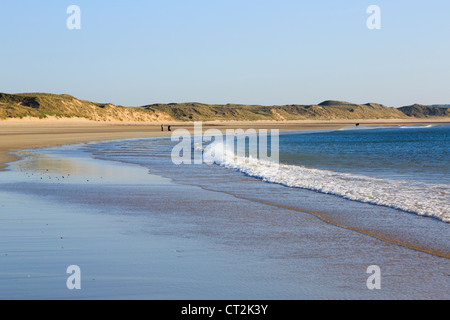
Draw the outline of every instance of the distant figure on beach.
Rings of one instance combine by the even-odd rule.
[[[161,131],[164,131],[164,124],[161,124]]]
[[[361,124],[358,123],[356,123],[356,127],[357,127]]]
[[[171,126],[169,125],[168,127],[168,131],[171,131]]]

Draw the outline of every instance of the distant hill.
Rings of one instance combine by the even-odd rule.
[[[441,107],[421,105],[419,104],[414,104],[414,105],[402,107],[398,109],[408,116],[418,118],[441,117],[450,117],[450,109]]]
[[[230,104],[222,105],[210,105],[199,103],[157,104],[150,105],[142,107],[147,110],[156,111],[160,111],[170,115],[173,119],[182,121],[187,120],[195,121],[218,120],[232,120],[236,121],[243,120],[249,121],[256,120],[324,120],[347,119],[403,119],[408,118],[405,114],[393,107],[387,107],[377,104],[369,104],[361,105],[345,102],[328,100],[323,102],[318,105],[291,105],[271,106],[249,105]]]
[[[134,122],[177,121],[211,121],[215,120],[230,121],[246,121],[269,120],[275,121],[290,120],[340,120],[373,119],[406,119],[413,117],[450,116],[447,109],[422,106],[418,105],[400,108],[387,107],[377,103],[357,104],[342,101],[328,100],[315,105],[288,105],[270,106],[233,104],[219,105],[212,105],[200,103],[181,103],[155,104],[138,107],[130,107],[118,106],[107,103],[99,103],[81,100],[66,94],[30,93],[14,94],[0,93],[0,119],[32,117],[39,118],[45,118],[50,116],[60,118],[83,118],[96,121],[127,121]]]
[[[51,116],[62,118],[72,118],[77,117],[97,121],[149,121],[168,120],[168,116],[158,111],[153,112],[137,108],[130,108],[126,107],[80,100],[72,96],[65,94],[61,95],[42,93],[34,93],[12,94],[0,93],[0,119],[29,117],[44,118]]]
[[[433,107],[446,108],[450,108],[450,104],[442,104],[438,105],[430,105]]]

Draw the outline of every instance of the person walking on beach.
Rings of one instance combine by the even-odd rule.
[[[168,131],[171,131],[171,126],[169,125],[168,127]]]
[[[164,131],[164,124],[161,124],[161,131]]]

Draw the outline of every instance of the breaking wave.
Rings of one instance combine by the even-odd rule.
[[[311,168],[295,165],[279,164],[265,160],[260,160],[249,157],[236,157],[233,151],[226,152],[222,143],[213,143],[204,148],[204,158],[210,163],[214,163],[223,167],[233,169],[252,177],[258,178],[266,182],[274,183],[289,187],[301,188],[338,196],[351,200],[389,207],[423,216],[433,217],[444,222],[450,222],[450,187],[445,184],[424,183],[419,181],[390,179]]]

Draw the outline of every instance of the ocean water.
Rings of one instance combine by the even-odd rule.
[[[280,162],[288,164],[354,174],[360,174],[369,176],[389,179],[418,181],[439,184],[450,184],[450,126],[429,126],[404,126],[389,128],[348,128],[325,133],[286,135],[281,136],[281,147]]]
[[[214,202],[214,193],[224,193],[239,199],[263,204],[273,209],[283,208],[300,213],[308,213],[326,222],[342,228],[359,232],[381,240],[446,257],[450,255],[450,234],[447,224],[450,220],[450,194],[448,160],[450,126],[434,125],[430,126],[370,127],[350,127],[339,130],[323,130],[280,133],[279,138],[279,165],[274,165],[273,161],[238,156],[241,152],[227,150],[227,144],[214,141],[200,144],[192,136],[191,147],[192,161],[196,151],[203,151],[203,157],[209,164],[173,164],[172,151],[179,142],[161,138],[97,143],[81,146],[77,151],[87,152],[90,156],[102,160],[111,160],[140,165],[148,169],[149,173],[168,178],[175,183],[197,187],[210,192],[211,199],[205,199],[205,203]],[[267,146],[272,146],[269,138]]]
[[[202,183],[208,181],[208,177],[215,177],[218,181],[233,172],[232,176],[235,180],[240,173],[259,181],[272,183],[295,189],[308,190],[362,203],[391,208],[408,213],[433,218],[439,221],[449,223],[450,216],[450,125],[419,125],[415,126],[371,127],[349,127],[337,130],[324,130],[283,133],[279,135],[279,165],[274,165],[273,161],[239,156],[237,145],[233,153],[228,144],[215,141],[198,144],[192,137],[192,160],[195,152],[203,151],[203,157],[209,164],[172,164],[171,153],[177,143],[167,139],[148,139],[99,143],[86,146],[82,149],[101,159],[114,160],[143,165],[160,174],[189,183]],[[269,155],[271,143],[270,137],[268,141]],[[247,140],[245,146],[247,154],[249,145]],[[199,178],[193,182],[191,177]]]
[[[305,189],[338,196],[347,199],[376,205],[389,207],[424,216],[432,217],[444,222],[450,222],[450,125],[429,125],[423,126],[373,127],[354,127],[324,132],[304,133],[300,132],[279,135],[279,166],[274,166],[272,162],[263,160],[251,161],[245,157],[237,156],[237,151],[224,154],[216,150],[226,148],[223,144],[206,147],[206,154],[215,164],[236,170],[266,182],[276,183],[289,187]]]

